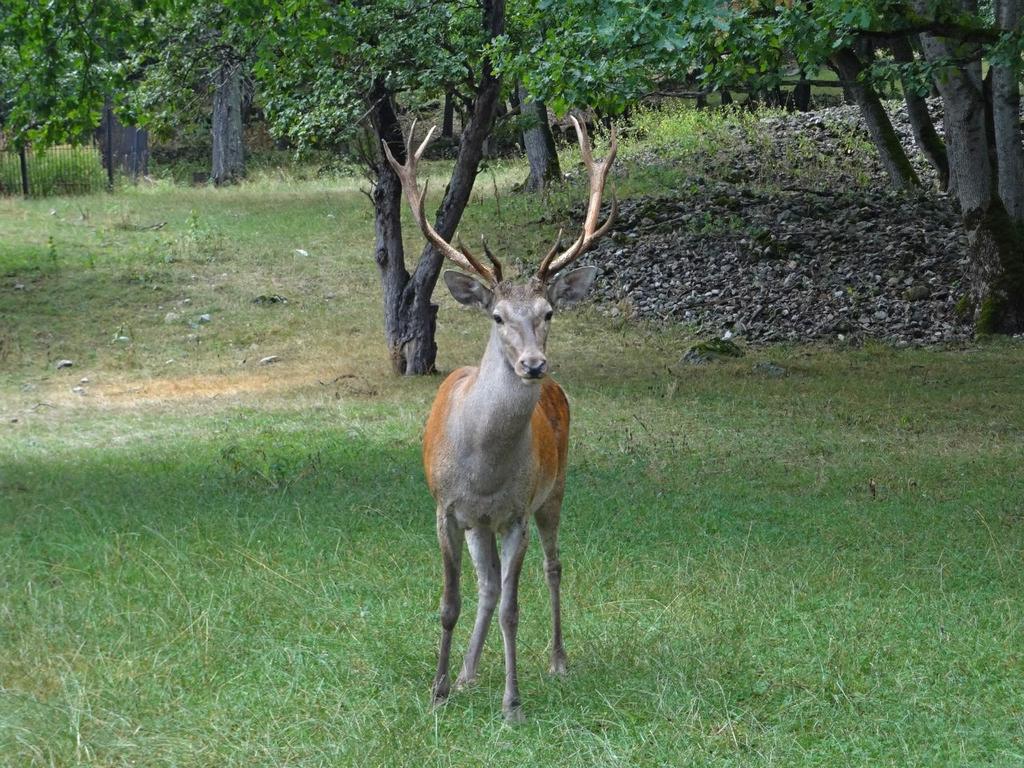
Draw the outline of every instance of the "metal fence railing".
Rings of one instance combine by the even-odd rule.
[[[110,181],[99,146],[91,145],[64,145],[38,150],[31,147],[0,150],[0,195],[12,196],[17,195],[39,197],[70,194],[84,194],[101,191],[109,187]]]
[[[0,196],[42,197],[55,195],[86,194],[114,188],[115,180],[122,177],[135,181],[147,173],[149,156],[148,137],[146,130],[120,124],[109,106],[105,108],[101,127],[93,133],[83,136],[84,143],[40,148],[30,146],[15,147],[5,143],[4,134],[0,131]]]

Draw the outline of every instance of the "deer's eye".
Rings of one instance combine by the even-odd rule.
[[[498,325],[502,325],[504,321],[503,320],[501,316],[497,314],[493,315],[494,322]]]
[[[545,321],[549,321],[552,319],[553,315],[553,311],[549,310],[545,315],[544,317]]]

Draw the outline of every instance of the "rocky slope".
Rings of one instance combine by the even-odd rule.
[[[971,329],[956,311],[966,267],[966,243],[950,200],[929,189],[904,194],[886,188],[881,168],[872,168],[870,157],[860,158],[861,167],[841,161],[855,143],[864,141],[856,108],[838,107],[819,112],[762,119],[760,127],[771,140],[750,142],[750,129],[714,163],[717,169],[706,176],[695,176],[671,194],[621,203],[615,234],[585,258],[604,272],[596,293],[603,312],[689,323],[710,335],[741,336],[751,342],[878,339],[899,345],[932,343],[970,338]],[[909,130],[897,109],[893,120],[910,146]],[[806,161],[820,164],[820,173],[796,167]],[[795,163],[778,163],[784,155]],[[774,176],[766,179],[766,162]]]

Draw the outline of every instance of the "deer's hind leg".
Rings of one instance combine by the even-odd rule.
[[[544,568],[550,594],[552,618],[552,644],[550,673],[563,676],[567,670],[567,658],[563,643],[561,623],[560,590],[562,567],[559,556],[558,541],[558,532],[563,493],[564,489],[560,486],[535,514],[535,518],[544,554]]]
[[[464,533],[454,518],[439,508],[437,520],[437,531],[443,564],[443,589],[440,606],[442,631],[438,659],[438,666],[432,689],[434,703],[440,703],[446,699],[450,691],[449,665],[453,631],[459,617],[461,605],[460,594],[460,583],[461,560],[464,537]]]

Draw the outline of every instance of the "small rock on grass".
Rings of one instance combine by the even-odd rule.
[[[56,362],[55,369],[59,370],[72,367],[75,363],[69,359],[62,359]]]
[[[754,373],[766,376],[770,378],[780,378],[785,377],[788,373],[787,369],[777,364],[770,361],[765,361],[754,364],[753,369]]]
[[[280,357],[276,355],[272,355],[261,358],[259,362],[260,365],[267,365],[276,363],[280,361]]]
[[[267,295],[269,294],[265,294],[255,297],[252,301],[253,304],[266,306],[274,304],[283,304],[288,303],[288,300],[284,297],[278,294]]]

